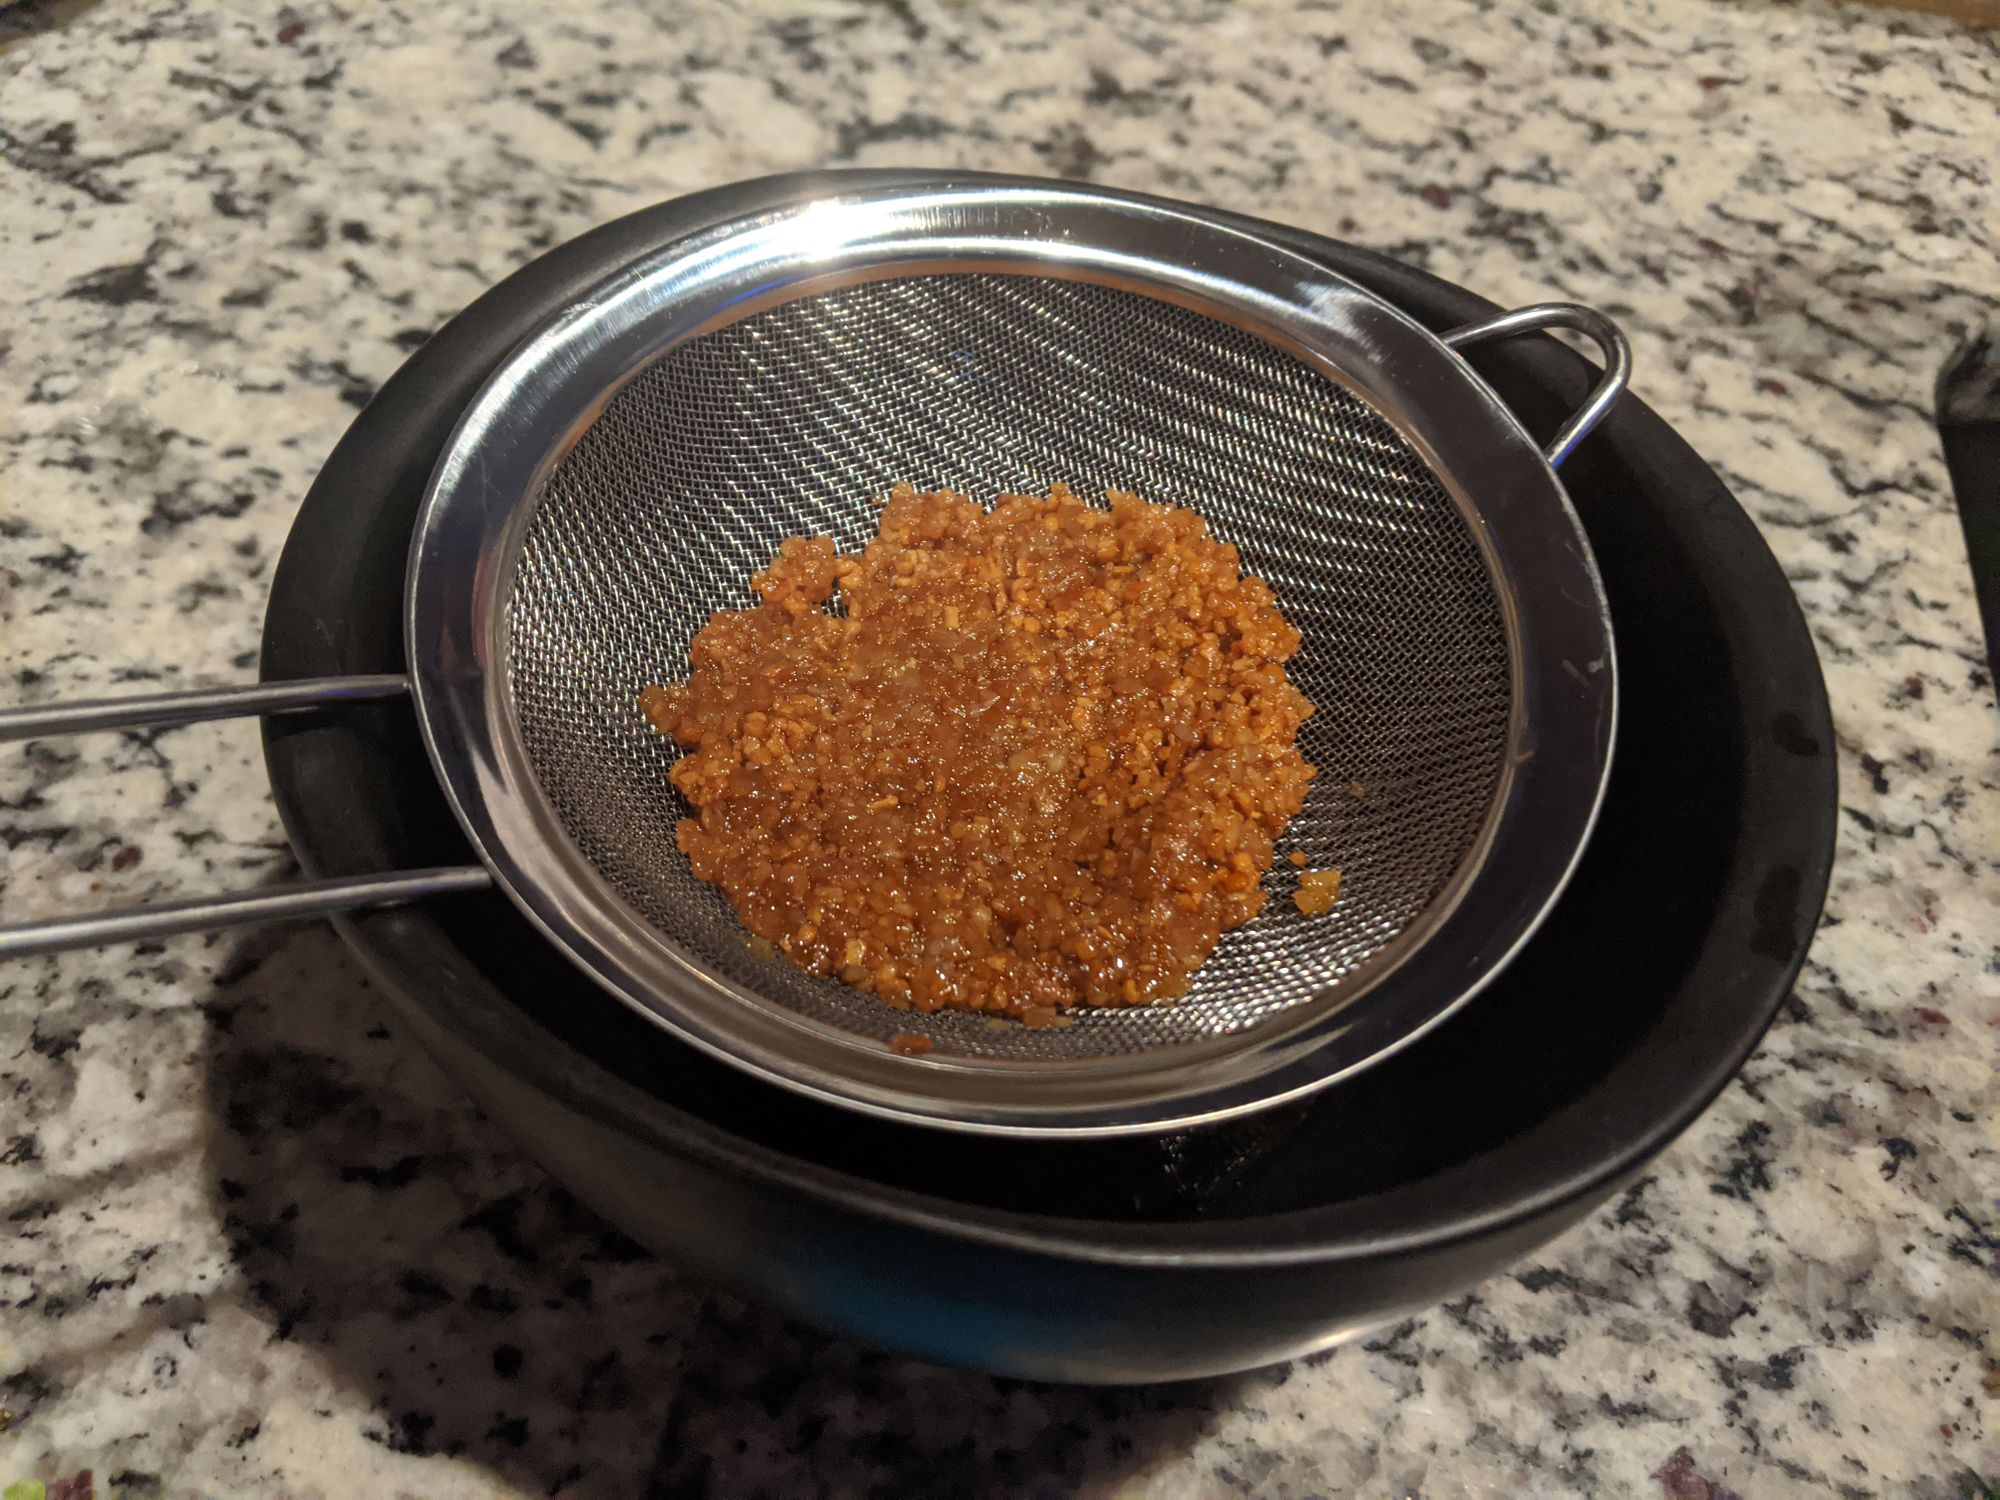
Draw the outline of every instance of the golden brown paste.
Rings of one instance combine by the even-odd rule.
[[[1236,548],[1213,539],[1195,514],[1113,491],[1107,510],[1084,505],[1059,484],[1045,497],[1003,495],[990,512],[957,494],[896,488],[865,551],[841,557],[830,538],[791,538],[753,586],[763,602],[751,610],[717,613],[693,639],[689,681],[640,694],[650,722],[688,749],[671,778],[696,811],[678,825],[677,842],[700,878],[720,885],[748,928],[811,973],[834,975],[897,1006],[978,1010],[1051,1025],[1066,1006],[1139,1004],[1179,994],[1222,935],[1260,910],[1274,840],[1301,806],[1312,771],[1294,741],[1312,707],[1284,673],[1301,640],[1262,581],[1240,575]]]

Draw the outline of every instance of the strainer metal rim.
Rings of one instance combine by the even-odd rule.
[[[505,359],[463,415],[436,466],[411,544],[405,621],[412,687],[425,743],[456,816],[507,894],[551,939],[619,999],[691,1043],[786,1086],[887,1116],[976,1130],[1101,1134],[1175,1127],[1229,1117],[1320,1087],[1405,1045],[1469,1001],[1533,932],[1574,866],[1603,796],[1616,711],[1616,672],[1608,609],[1580,527],[1548,462],[1511,413],[1444,343],[1371,294],[1282,247],[1200,214],[1107,192],[1039,183],[961,185],[941,177],[930,184],[787,202],[670,241],[613,276]],[[1351,389],[1393,421],[1446,483],[1486,557],[1507,622],[1515,689],[1507,760],[1484,832],[1446,894],[1370,966],[1374,972],[1238,1036],[1163,1047],[1125,1057],[1053,1064],[898,1057],[767,1005],[658,935],[579,854],[540,789],[513,727],[504,609],[512,567],[549,472],[622,384],[675,344],[780,301],[872,276],[942,274],[961,269],[1069,276],[1158,295],[1260,334]]]

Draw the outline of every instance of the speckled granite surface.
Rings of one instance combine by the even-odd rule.
[[[1996,1344],[1995,1061],[2000,1022],[2000,730],[1928,407],[1935,371],[2000,293],[1996,41],[1893,13],[1698,3],[1055,7],[782,0],[745,17],[686,4],[235,5],[141,2],[0,9],[0,696],[27,700],[248,676],[270,567],[313,468],[372,389],[436,322],[532,253],[624,210],[702,185],[798,165],[919,163],[1052,172],[1208,200],[1358,239],[1510,302],[1565,295],[1612,309],[1636,338],[1640,392],[1717,464],[1760,520],[1810,612],[1840,723],[1845,814],[1832,904],[1796,1000],[1728,1096],[1624,1198],[1529,1265],[1387,1335],[1303,1366],[1194,1387],[1116,1394],[1024,1387],[897,1362],[736,1306],[635,1253],[549,1185],[382,1017],[355,966],[322,928],[25,963],[0,974],[0,1481],[93,1470],[100,1495],[728,1495],[854,1494],[1934,1496],[2000,1467],[1987,1372]],[[275,879],[288,865],[248,725],[44,744],[0,753],[0,914]]]

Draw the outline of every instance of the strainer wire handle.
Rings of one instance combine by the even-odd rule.
[[[180,900],[0,928],[0,960],[281,920],[323,916],[354,909],[397,905],[430,896],[489,888],[492,878],[482,865],[391,872],[306,882],[262,890]],[[45,707],[0,710],[0,742],[93,731],[167,726],[403,696],[409,687],[400,674],[309,679],[71,703]]]
[[[1527,306],[1442,333],[1440,339],[1455,351],[1490,340],[1552,328],[1565,328],[1583,335],[1599,346],[1604,358],[1604,373],[1586,401],[1555,434],[1544,451],[1551,468],[1560,466],[1583,438],[1599,423],[1629,383],[1632,361],[1630,342],[1614,322],[1594,309],[1575,303],[1547,303]]]
[[[406,696],[409,681],[398,673],[271,682],[84,701],[31,708],[0,709],[0,742],[104,730],[169,727],[205,721],[329,706],[339,703]]]

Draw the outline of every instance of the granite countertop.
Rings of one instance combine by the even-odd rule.
[[[1638,390],[1719,468],[1763,527],[1810,615],[1838,719],[1845,810],[1831,904],[1796,997],[1735,1086],[1641,1183],[1534,1261],[1359,1347],[1233,1380],[1127,1393],[1041,1388],[912,1365],[744,1308],[638,1254],[554,1187],[393,1028],[332,933],[319,926],[24,962],[0,974],[0,1484],[92,1472],[100,1495],[656,1495],[910,1492],[960,1495],[1945,1496],[1996,1470],[1996,1040],[2000,1040],[2000,726],[1929,406],[1939,366],[1996,308],[1996,39],[1890,11],[1692,0],[1092,6],[975,5],[966,0],[775,0],[746,18],[694,3],[379,5],[70,2],[0,10],[0,698],[30,701],[250,677],[270,570],[302,492],[353,412],[431,327],[532,254],[613,215],[703,185],[813,164],[929,164],[1052,173],[1214,202],[1361,241],[1510,303],[1565,296],[1613,310],[1635,338]],[[9,916],[279,879],[290,867],[249,724],[0,749],[0,913]]]

